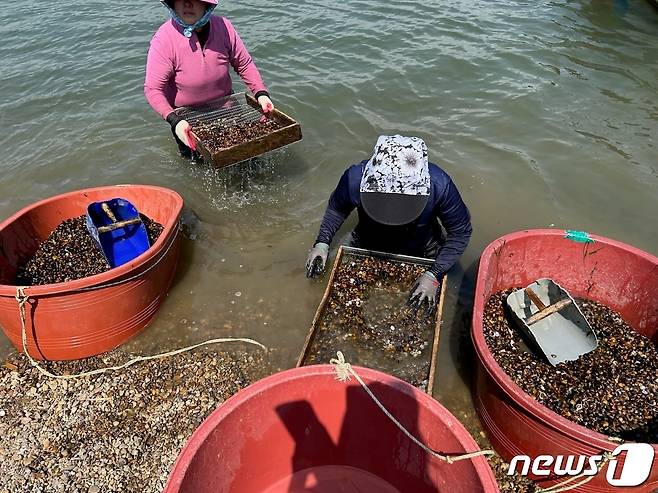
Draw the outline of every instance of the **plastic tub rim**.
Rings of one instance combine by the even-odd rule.
[[[180,489],[193,459],[210,434],[214,432],[219,422],[234,412],[247,401],[280,382],[287,376],[286,381],[297,380],[310,376],[325,376],[329,378],[336,376],[333,365],[322,364],[293,368],[273,374],[261,379],[242,389],[221,404],[198,426],[184,445],[170,471],[163,493],[169,493]],[[367,385],[371,381],[395,386],[399,390],[414,398],[421,405],[433,404],[440,412],[447,428],[453,432],[456,439],[467,450],[481,450],[463,424],[438,401],[410,384],[388,374],[365,367],[352,366]],[[477,475],[484,483],[485,488],[495,488],[491,491],[499,491],[493,472],[484,455],[471,459]],[[342,385],[359,385],[357,381],[352,380]],[[455,432],[455,425],[463,431],[463,435]]]
[[[170,243],[174,241],[179,232],[178,222],[183,206],[183,198],[175,191],[168,188],[153,185],[121,184],[80,189],[49,197],[33,203],[21,209],[0,223],[0,232],[24,215],[39,207],[54,201],[87,193],[118,191],[124,189],[148,189],[160,192],[173,198],[175,206],[174,212],[164,226],[163,233],[149,249],[128,263],[101,273],[67,282],[30,286],[26,286],[30,296],[50,295],[72,291],[91,289],[101,289],[106,283],[121,282],[121,277],[130,272],[144,266],[150,260],[159,257],[168,250],[171,245],[161,248],[162,244],[166,241]],[[0,296],[15,296],[18,285],[0,284]],[[140,275],[140,271],[133,274]]]
[[[471,337],[476,352],[479,364],[484,368],[490,378],[513,400],[520,403],[523,408],[546,425],[554,428],[581,441],[593,443],[605,450],[614,450],[620,443],[610,440],[611,436],[590,429],[560,415],[531,397],[509,377],[496,361],[485,340],[482,320],[476,320],[476,314],[473,310]],[[543,236],[547,235],[565,237],[565,229],[528,229],[507,234],[494,240],[483,250],[478,268],[477,280],[483,270],[482,259],[490,259],[497,248],[504,246],[507,241],[529,236]],[[595,234],[589,234],[590,238],[598,243],[617,247],[630,253],[646,259],[658,265],[658,258],[633,246]],[[475,304],[484,299],[484,290],[483,283],[478,282],[475,291]],[[651,444],[654,450],[658,451],[658,444]]]

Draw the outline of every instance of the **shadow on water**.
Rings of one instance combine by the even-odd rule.
[[[184,234],[180,233],[182,237],[180,241],[180,251],[175,274],[171,284],[171,289],[178,285],[185,277],[192,267],[194,263],[193,260],[195,248],[194,247],[194,241]]]
[[[377,491],[383,493],[392,493],[403,491],[429,492],[436,491],[427,472],[427,454],[405,437],[374,403],[360,385],[354,384],[346,388],[346,406],[339,424],[328,418],[324,425],[309,402],[304,400],[295,401],[278,406],[275,410],[296,444],[291,460],[291,475],[288,487],[277,491],[292,493],[344,493],[356,491]],[[418,413],[418,403],[410,396],[403,399],[384,384],[369,383],[370,389],[413,435],[419,436]],[[334,442],[331,436],[339,432],[338,441]],[[388,480],[393,478],[396,483],[394,487]]]
[[[172,288],[176,286],[186,275],[190,270],[194,264],[195,250],[194,242],[197,238],[201,229],[201,222],[199,218],[191,207],[185,205],[182,211],[180,221],[180,230],[178,234],[181,235],[180,253],[175,275],[172,284]]]
[[[629,5],[627,0],[614,0],[614,6],[613,10],[615,14],[621,17],[623,17],[627,13],[629,9]]]
[[[592,23],[592,25],[598,29],[607,29],[618,32],[620,34],[625,34],[624,28],[625,22],[629,22],[628,16],[636,16],[653,15],[656,11],[656,4],[651,0],[646,0],[639,2],[629,2],[629,0],[614,0],[607,2],[602,2],[599,0],[593,0],[574,5],[578,13],[578,18],[586,19]]]
[[[458,289],[457,302],[449,332],[450,336],[449,342],[450,354],[452,358],[455,370],[464,385],[470,388],[475,376],[475,364],[476,354],[470,337],[471,329],[471,321],[474,303],[474,292],[479,261],[478,260],[462,271],[461,282]],[[457,277],[461,267],[458,263],[449,275]]]

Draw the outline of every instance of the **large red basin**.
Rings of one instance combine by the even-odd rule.
[[[507,460],[519,454],[535,457],[544,454],[555,456],[559,454],[594,455],[604,451],[613,451],[617,446],[605,436],[576,424],[550,410],[528,395],[507,376],[496,362],[486,343],[483,332],[483,311],[488,298],[495,293],[508,288],[526,286],[539,278],[551,277],[575,296],[596,300],[617,311],[638,332],[656,341],[658,334],[658,258],[631,246],[596,235],[589,235],[594,243],[582,243],[565,238],[564,230],[531,230],[509,234],[494,241],[485,249],[480,259],[472,324],[472,337],[479,361],[475,394],[476,407],[482,422],[496,450]],[[615,491],[652,492],[658,487],[658,469],[655,464],[648,480],[642,486],[625,488],[611,487],[606,479],[606,467],[590,482],[573,491],[580,492],[611,492]],[[654,458],[658,447],[654,445]],[[551,485],[550,481],[541,485]]]
[[[165,297],[174,275],[179,254],[179,219],[184,201],[175,191],[160,187],[139,185],[119,185],[79,190],[40,201],[21,210],[0,224],[0,323],[5,333],[18,350],[22,352],[21,323],[16,296],[15,276],[18,267],[34,254],[39,244],[64,220],[85,214],[87,206],[90,202],[122,197],[132,202],[138,210],[164,226],[164,230],[154,245],[134,260],[104,273],[69,282],[30,287],[24,291],[30,297],[26,309],[26,327],[28,351],[36,359],[67,360],[84,358],[113,349],[140,331],[150,322]]]
[[[382,412],[357,382],[344,383],[337,381],[330,365],[317,365],[287,370],[259,381],[238,393],[212,413],[194,433],[182,451],[170,475],[164,493],[296,493],[300,492],[331,493],[360,492],[364,493],[437,492],[461,493],[498,492],[498,487],[485,458],[479,457],[450,465],[431,457],[404,435]],[[431,447],[446,453],[476,452],[477,445],[464,428],[444,407],[424,393],[397,378],[367,368],[354,368],[387,408],[413,433]]]

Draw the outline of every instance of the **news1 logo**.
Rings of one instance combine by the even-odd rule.
[[[606,478],[609,484],[613,486],[637,486],[645,482],[648,478],[650,474],[654,459],[654,451],[652,445],[641,443],[620,444],[613,452],[613,456],[607,469]],[[620,473],[617,473],[618,461],[616,457],[626,451],[625,459]]]
[[[508,471],[508,476],[516,473],[517,466],[521,464],[520,474],[525,476],[531,472],[536,476],[574,476],[578,475],[592,476],[598,473],[601,463],[604,459],[603,455],[584,456],[568,455],[540,455],[532,459],[524,454],[512,458]],[[627,487],[632,486],[639,486],[647,480],[650,474],[654,459],[654,451],[651,445],[643,443],[630,443],[620,445],[612,452],[606,474],[606,479],[611,486]],[[623,463],[619,458],[624,457]]]

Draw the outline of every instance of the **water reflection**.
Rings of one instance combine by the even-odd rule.
[[[162,21],[162,6],[147,1],[128,12],[109,5],[88,11],[71,25],[60,13],[80,7],[69,0],[39,10],[38,22],[34,22],[35,1],[31,0],[25,9],[0,9],[0,19],[10,38],[0,49],[4,65],[0,80],[6,90],[0,105],[2,160],[0,178],[0,213],[4,218],[35,200],[73,189],[112,183],[147,183],[176,188],[194,213],[175,285],[152,326],[128,346],[136,352],[153,352],[217,336],[242,335],[257,338],[273,349],[274,367],[294,366],[328,279],[310,283],[303,275],[303,266],[330,193],[345,167],[366,157],[379,134],[408,133],[424,138],[432,159],[453,177],[472,213],[475,232],[460,265],[450,276],[437,379],[442,400],[455,409],[468,408],[470,376],[469,316],[477,258],[486,244],[505,233],[531,227],[567,227],[603,234],[656,253],[654,211],[658,209],[658,179],[655,137],[658,133],[658,76],[657,49],[658,15],[647,1],[453,2],[448,9],[436,2],[409,5],[329,0],[300,4],[287,0],[220,4],[220,12],[232,18],[253,54],[278,106],[301,122],[305,140],[255,163],[217,171],[178,159],[168,128],[149,109],[142,94],[143,68],[149,36]],[[0,345],[6,351],[10,345],[4,336]]]

